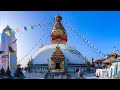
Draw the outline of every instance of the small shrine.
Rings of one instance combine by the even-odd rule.
[[[51,58],[50,70],[59,70],[64,72],[64,62],[65,58],[63,52],[61,51],[59,46],[57,46],[55,50],[55,52],[53,52],[53,54]]]

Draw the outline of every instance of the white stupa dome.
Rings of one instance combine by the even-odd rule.
[[[68,63],[73,64],[84,64],[84,58],[81,53],[74,48],[70,46],[68,46],[64,44],[59,44],[59,46],[65,57],[65,61],[66,60],[68,59]],[[50,44],[52,45],[47,45],[39,49],[37,53],[36,53],[34,57],[33,55],[33,64],[48,64],[48,59],[49,61],[51,57],[56,48],[57,44]]]

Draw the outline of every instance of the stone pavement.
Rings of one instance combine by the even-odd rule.
[[[44,77],[46,73],[29,73],[23,72],[23,74],[27,77],[24,79],[44,79]]]
[[[33,72],[31,73],[27,73],[23,71],[23,72],[26,77],[25,79],[44,79],[44,75],[45,76],[47,72],[41,73],[37,73]],[[106,77],[103,78],[101,77],[96,77],[95,73],[84,73],[83,77],[86,79],[110,79]],[[76,79],[77,75],[78,74],[73,73],[69,73],[72,77],[72,79]],[[54,77],[54,79],[60,79],[62,77],[60,76],[58,77]],[[63,76],[63,78],[64,80],[66,76]]]

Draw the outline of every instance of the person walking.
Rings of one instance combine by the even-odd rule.
[[[82,67],[81,70],[80,77],[83,77],[84,69]]]
[[[25,70],[27,74],[28,69],[27,71],[27,67],[25,67]]]

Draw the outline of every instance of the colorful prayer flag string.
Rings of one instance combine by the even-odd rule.
[[[95,46],[91,44],[91,46],[88,40],[82,35],[78,34],[80,33],[78,32],[68,24],[69,23],[64,22],[67,26],[71,28],[75,33],[81,37],[81,39],[84,39],[82,40],[86,42],[88,46],[90,46],[90,49],[91,47],[94,51],[95,50],[95,48],[99,54],[98,50],[99,52],[98,48],[97,50]]]

